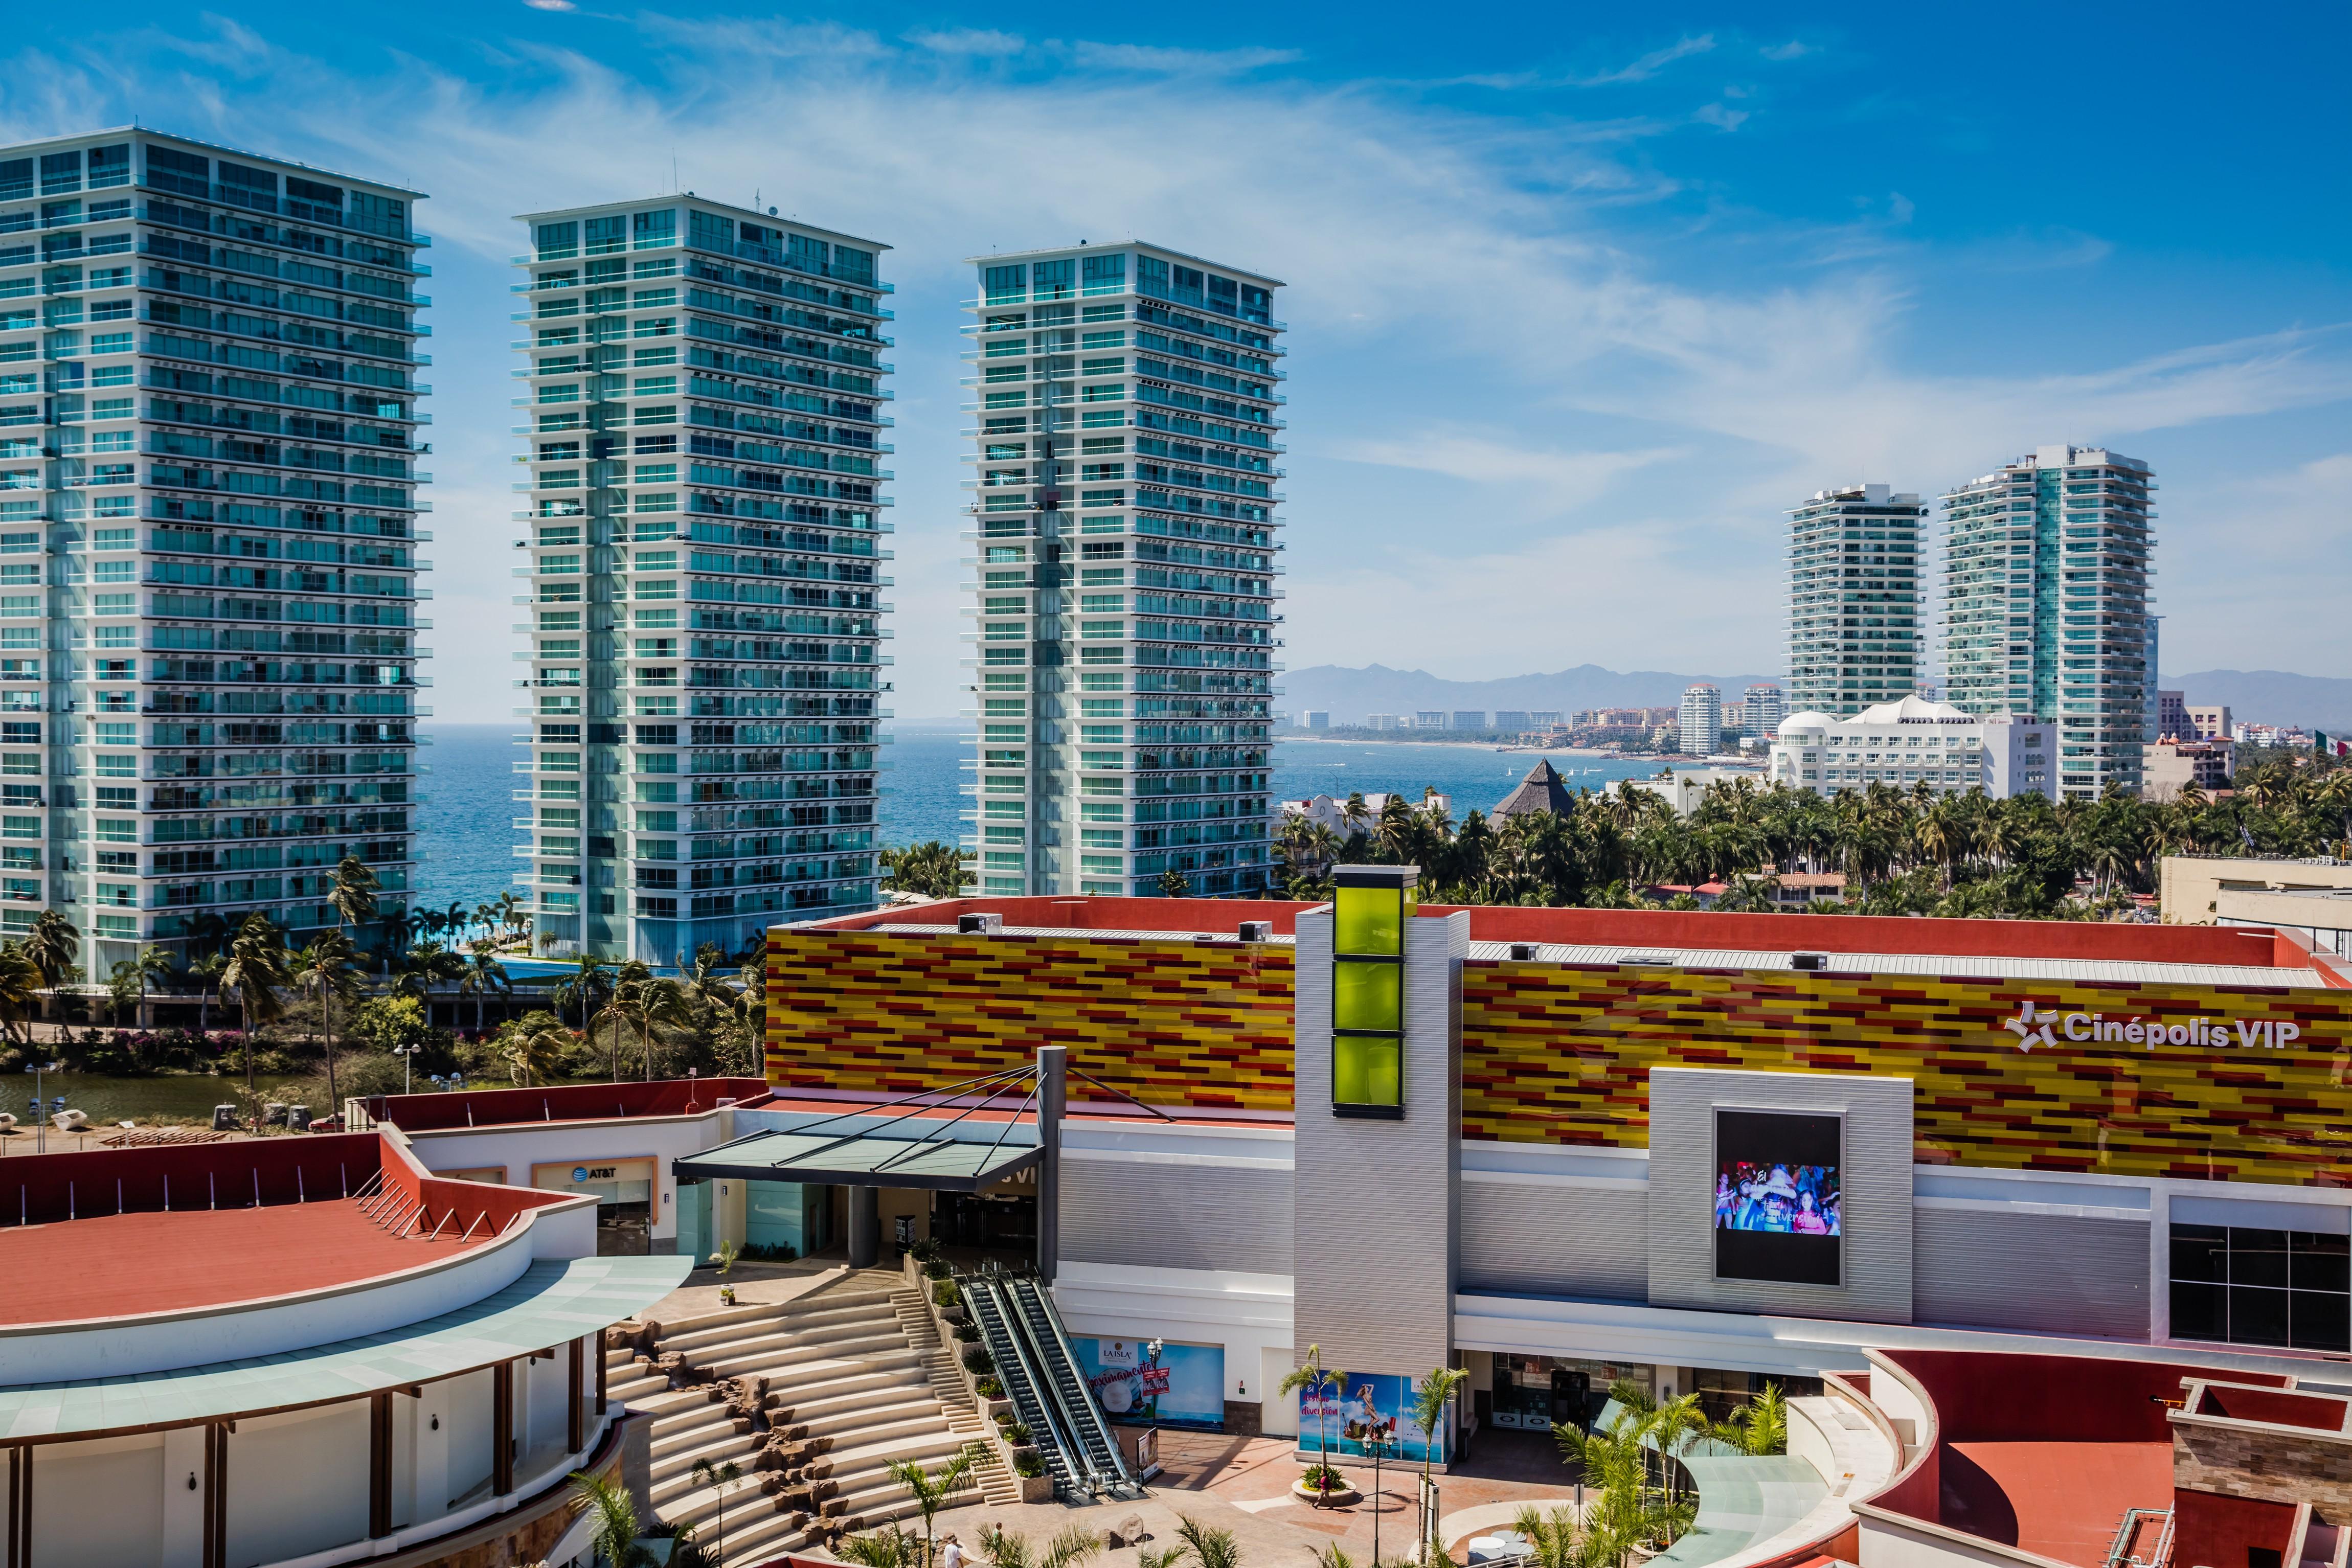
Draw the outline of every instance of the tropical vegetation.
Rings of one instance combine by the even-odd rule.
[[[886,891],[906,893],[931,898],[953,898],[977,881],[957,848],[941,841],[931,841],[898,847],[885,846],[878,854],[882,875],[880,886]]]
[[[2134,909],[2132,894],[2153,892],[2163,855],[2352,856],[2352,767],[2305,758],[2258,762],[2242,768],[2232,791],[2211,797],[2191,786],[2168,801],[2145,801],[2111,790],[2103,800],[1991,799],[1979,789],[1950,798],[1876,784],[1830,795],[1741,779],[1713,783],[1689,818],[1679,817],[1663,796],[1623,780],[1612,791],[1578,791],[1569,810],[1525,812],[1496,822],[1475,808],[1456,822],[1426,794],[1419,806],[1394,795],[1377,814],[1356,794],[1343,810],[1344,833],[1293,817],[1279,838],[1280,869],[1292,897],[1327,899],[1335,864],[1417,863],[1424,902],[1609,907],[1660,906],[1647,890],[1683,889],[1664,898],[1664,907],[1696,907],[1694,884],[1722,883],[1714,909],[1762,911],[1790,908],[1776,897],[1778,878],[1802,871],[1843,873],[1846,902],[1808,906],[1843,913],[2095,919]]]
[[[1659,1402],[1638,1385],[1621,1381],[1610,1390],[1614,1411],[1605,1427],[1589,1431],[1577,1425],[1556,1424],[1551,1431],[1565,1458],[1581,1467],[1584,1484],[1593,1494],[1580,1519],[1567,1515],[1564,1510],[1545,1517],[1528,1510],[1517,1522],[1549,1568],[1622,1568],[1639,1553],[1666,1547],[1689,1528],[1697,1510],[1697,1498],[1680,1483],[1676,1458],[1710,1432],[1696,1394]]]

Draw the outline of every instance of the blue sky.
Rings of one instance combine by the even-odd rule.
[[[1138,235],[1289,281],[1288,663],[1384,663],[1472,678],[1586,663],[1696,672],[1778,669],[1782,640],[1782,509],[1823,485],[1864,478],[1930,494],[2050,440],[2107,444],[2153,464],[2162,483],[2158,587],[2168,673],[2219,666],[2352,674],[2352,240],[2341,67],[2352,27],[2342,6],[2284,5],[2242,27],[2210,11],[2038,6],[1686,8],[1066,5],[774,12],[610,8],[593,0],[487,0],[365,8],[271,4],[204,14],[126,1],[96,13],[46,6],[10,24],[0,135],[56,134],[131,120],[417,186],[433,248],[437,710],[446,720],[501,720],[511,704],[509,271],[520,211],[688,188],[887,241],[897,296],[897,711],[915,718],[957,708],[958,312],[974,253]]]

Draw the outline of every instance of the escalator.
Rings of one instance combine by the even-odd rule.
[[[1091,1387],[1087,1384],[1047,1292],[1038,1279],[1017,1275],[1006,1282],[1012,1307],[1063,1407],[1066,1420],[1101,1487],[1116,1495],[1140,1494],[1140,1490],[1129,1472],[1120,1449]]]
[[[1088,1490],[1073,1471],[1067,1454],[1071,1451],[1066,1434],[1051,1417],[1045,1383],[1029,1362],[993,1281],[986,1275],[962,1277],[959,1286],[984,1346],[991,1354],[997,1377],[1019,1420],[1028,1427],[1057,1497],[1084,1496]]]
[[[1099,1406],[1084,1379],[1048,1296],[1034,1277],[991,1272],[967,1277],[961,1286],[1008,1393],[1023,1420],[1030,1426],[1057,1491],[1072,1497],[1143,1495],[1131,1476]]]

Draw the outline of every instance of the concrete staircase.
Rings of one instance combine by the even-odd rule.
[[[612,1395],[653,1416],[651,1490],[656,1512],[665,1522],[694,1525],[706,1552],[728,1564],[761,1563],[808,1545],[830,1525],[865,1530],[911,1511],[909,1493],[887,1472],[894,1459],[941,1466],[980,1433],[978,1412],[944,1407],[929,1358],[941,1354],[935,1333],[929,1352],[913,1342],[898,1295],[912,1296],[896,1276],[856,1274],[786,1304],[740,1307],[671,1325],[658,1341],[661,1354],[681,1353],[688,1366],[709,1370],[715,1377],[765,1376],[778,1418],[830,1445],[821,1457],[837,1509],[830,1517],[803,1518],[760,1490],[764,1475],[751,1468],[766,1432],[745,1431],[708,1385],[669,1389],[667,1377],[616,1351],[608,1375]],[[740,1465],[743,1477],[725,1496],[722,1535],[720,1490],[695,1479],[696,1460]],[[975,1501],[981,1494],[975,1485],[954,1500]]]
[[[909,1341],[922,1358],[932,1389],[941,1404],[950,1429],[962,1441],[982,1442],[985,1456],[973,1467],[984,1501],[1001,1506],[1021,1502],[1021,1486],[986,1439],[992,1435],[992,1425],[983,1416],[956,1366],[957,1347],[942,1341],[923,1296],[914,1289],[903,1287],[892,1293],[893,1309]]]

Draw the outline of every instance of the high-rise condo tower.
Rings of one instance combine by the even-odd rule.
[[[1914,693],[1921,670],[1919,550],[1921,523],[1928,512],[1916,494],[1894,493],[1886,485],[1866,484],[1823,490],[1792,511],[1790,564],[1790,709],[1843,716]]]
[[[233,920],[255,910],[298,935],[338,925],[326,896],[338,862],[355,855],[374,870],[386,918],[404,907],[411,889],[416,702],[419,498],[418,325],[416,192],[152,131],[123,129],[0,148],[0,934],[21,935],[46,905],[79,929],[83,968],[98,977],[149,943],[211,952]]]
[[[1972,715],[2009,712],[2055,720],[2059,727],[2059,787],[2065,798],[2095,799],[2110,782],[2137,794],[2155,677],[2149,599],[2153,476],[2147,464],[2102,449],[2059,444],[2042,448],[1946,494],[1943,601],[1945,697]]]
[[[707,943],[737,953],[782,920],[868,908],[875,900],[877,763],[884,656],[882,469],[888,286],[875,272],[882,245],[688,194],[530,214],[524,282],[526,448],[529,609],[531,840],[525,847],[539,928],[559,949],[669,963]]]
[[[983,894],[1249,894],[1267,886],[1272,815],[1269,723],[1277,638],[1276,517],[1283,326],[1272,313],[1276,280],[1138,241],[975,258],[981,293],[969,305],[972,429],[972,677],[980,762],[969,838]]]

